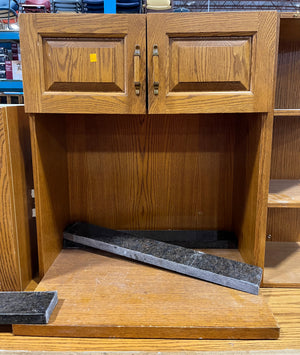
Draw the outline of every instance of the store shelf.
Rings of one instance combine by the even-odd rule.
[[[275,179],[270,181],[269,193],[268,200],[268,208],[300,208],[300,180],[279,180]]]
[[[300,109],[275,109],[274,111],[274,115],[277,116],[300,116]]]
[[[264,279],[263,283],[264,287],[300,287],[300,242],[267,242],[266,245],[265,266],[264,273]]]
[[[19,40],[19,32],[15,31],[0,31],[0,43],[3,40]]]
[[[7,80],[4,79],[0,80],[0,92],[5,92],[7,91],[12,92],[10,91],[22,92],[23,90],[23,82],[19,80]]]

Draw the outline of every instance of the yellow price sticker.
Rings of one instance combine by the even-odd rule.
[[[90,62],[97,62],[97,54],[95,53],[91,53],[90,56]]]

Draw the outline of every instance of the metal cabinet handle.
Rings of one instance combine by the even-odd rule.
[[[159,74],[159,57],[158,46],[155,44],[153,47],[153,54],[152,52],[153,60],[153,79],[154,95],[158,95],[159,83],[159,78],[158,80]]]
[[[140,46],[138,45],[135,46],[134,57],[134,80],[135,92],[137,96],[140,95],[140,89],[141,85],[140,80],[140,56],[141,58]]]

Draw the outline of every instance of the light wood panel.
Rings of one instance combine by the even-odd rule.
[[[269,182],[270,162],[272,139],[272,130],[273,118],[271,114],[264,114],[260,115],[249,115],[237,120],[237,131],[235,151],[236,151],[235,160],[233,214],[233,226],[239,240],[239,248],[242,256],[246,262],[262,267],[264,266],[266,220],[267,216],[267,209]]]
[[[149,113],[187,113],[210,112],[267,112],[273,110],[273,86],[275,74],[275,60],[277,41],[277,14],[273,12],[252,12],[250,13],[218,13],[206,14],[202,13],[176,14],[151,14],[147,15],[149,106]],[[153,62],[157,60],[157,56],[153,56],[153,48],[157,44],[159,74],[154,80]],[[154,81],[159,82],[158,95],[154,91]],[[233,90],[235,81],[243,83]],[[202,70],[205,66],[205,77]],[[239,40],[234,42],[237,35]],[[245,43],[244,47],[241,42]]]
[[[0,257],[0,291],[6,291],[23,290],[31,280],[33,275],[36,271],[36,237],[35,224],[31,215],[32,202],[30,193],[33,186],[29,125],[28,119],[24,113],[24,107],[3,107],[0,111],[0,135],[1,141],[0,164],[0,184],[1,188],[0,221],[0,227],[1,235],[0,242],[1,246]]]
[[[37,290],[58,290],[59,302],[52,315],[48,325],[13,325],[13,333],[22,335],[93,337],[152,338],[217,339],[273,339],[279,337],[279,329],[273,316],[263,298],[212,284],[117,257],[107,254],[77,250],[63,250],[37,288]]]
[[[263,283],[265,287],[300,287],[300,242],[266,242],[266,255],[265,260],[264,279]]]
[[[209,229],[232,230],[232,200],[235,132],[235,118],[229,115],[219,116],[194,115],[184,116],[160,116],[88,116],[67,117],[67,128],[70,210],[72,220],[84,220],[107,227],[117,229],[148,229],[152,230],[167,229]]]
[[[45,273],[60,252],[62,245],[62,233],[67,223],[69,223],[69,206],[67,162],[67,157],[65,127],[64,116],[58,114],[55,118],[48,115],[31,115],[30,120],[31,138],[33,157],[33,165],[36,207],[37,235],[38,239],[39,269],[41,277]]]
[[[146,19],[144,15],[132,15],[84,14],[71,14],[28,14],[24,16],[20,14],[20,41],[22,52],[25,107],[27,112],[86,113],[144,113],[146,109],[146,37],[145,33]],[[139,76],[141,88],[139,95],[136,94],[134,78],[134,53],[136,44],[140,46],[140,57]]]
[[[270,183],[268,202],[268,207],[271,208],[300,208],[300,180],[271,180]]]
[[[271,168],[271,179],[291,179],[295,180],[300,179],[300,149],[299,151],[300,143],[300,117],[277,117],[274,119],[273,140]]]
[[[300,18],[281,18],[280,23],[280,35],[279,39],[278,62],[276,93],[275,108],[282,109],[300,109],[300,102],[299,98],[300,94],[300,73],[299,69],[300,61],[300,40],[299,36],[300,26]]]
[[[296,208],[268,208],[268,215],[267,234],[271,235],[273,241],[278,241],[293,242],[300,241],[300,209]]]

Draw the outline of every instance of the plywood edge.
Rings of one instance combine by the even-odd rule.
[[[300,116],[300,109],[274,109],[274,115],[277,116]]]
[[[53,326],[47,328],[36,325],[13,325],[13,331],[14,335],[31,336],[75,337],[82,338],[108,338],[112,337],[116,338],[151,339],[238,339],[243,339],[248,340],[255,339],[259,340],[266,339],[278,339],[280,334],[280,328],[274,319],[274,324],[260,328],[249,328],[239,327],[235,328],[227,327],[222,328],[208,327],[135,327],[118,326],[116,335],[116,326],[85,326],[76,327],[70,326],[59,327]]]

